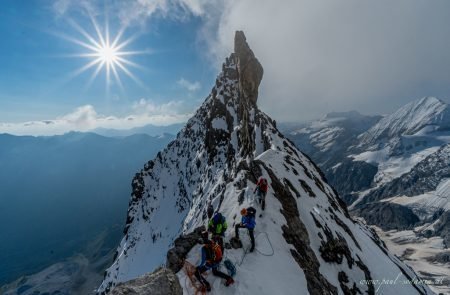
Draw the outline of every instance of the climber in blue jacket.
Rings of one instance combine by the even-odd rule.
[[[250,252],[253,252],[255,248],[254,227],[255,229],[256,224],[255,217],[256,213],[256,209],[252,207],[248,207],[247,209],[243,208],[241,211],[242,218],[240,223],[235,225],[235,237],[238,241],[239,239],[239,229],[242,228],[247,228],[248,230],[251,241],[251,247]]]

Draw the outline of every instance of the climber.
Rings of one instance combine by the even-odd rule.
[[[209,203],[207,209],[207,213],[208,219],[211,219],[213,215],[214,211],[214,209],[212,205],[210,204],[212,203]]]
[[[209,283],[201,274],[207,270],[212,269],[212,273],[216,276],[221,278],[226,279],[225,286],[229,287],[228,286],[234,283],[234,281],[232,277],[218,270],[222,259],[222,253],[219,245],[213,241],[207,239],[203,238],[199,240],[199,243],[203,244],[201,251],[201,262],[196,268],[195,276],[199,282],[203,285],[208,292],[211,291],[211,287]]]
[[[243,208],[241,211],[242,218],[241,223],[235,225],[235,239],[239,241],[240,241],[239,236],[239,229],[242,228],[247,228],[248,230],[251,241],[251,245],[250,252],[254,252],[255,246],[254,229],[256,224],[255,219],[256,210],[252,207],[247,207],[249,208]]]
[[[219,244],[222,252],[224,251],[223,238],[225,236],[225,232],[227,228],[227,225],[225,217],[220,213],[216,212],[212,218],[210,220],[208,224],[208,231],[212,233],[212,238],[215,242]]]
[[[261,205],[261,208],[264,212],[265,208],[265,199],[268,189],[268,184],[267,179],[263,178],[265,177],[260,177],[257,182],[256,187],[254,191],[254,194],[257,190],[258,200]]]

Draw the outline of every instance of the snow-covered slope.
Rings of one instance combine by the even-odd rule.
[[[446,103],[434,97],[424,97],[408,104],[402,107],[392,114],[384,117],[376,124],[368,130],[359,136],[357,146],[350,148],[353,154],[350,156],[356,161],[363,161],[378,166],[378,171],[374,178],[374,184],[382,184],[393,180],[408,172],[418,163],[426,157],[434,152],[441,146],[450,142],[450,106]]]
[[[329,113],[321,119],[313,121],[297,126],[293,125],[289,126],[281,125],[281,129],[287,136],[291,140],[295,143],[297,147],[310,156],[324,172],[327,178],[341,195],[343,197],[355,191],[363,190],[369,188],[372,182],[374,176],[377,172],[377,168],[374,164],[363,161],[355,161],[351,158],[348,158],[349,153],[348,148],[358,144],[358,136],[369,129],[380,120],[381,116],[371,116],[363,115],[355,111],[337,112]]]
[[[422,160],[417,164],[408,172],[399,177],[372,190],[364,199],[368,202],[372,202],[381,199],[396,196],[415,196],[436,190],[441,181],[450,177],[450,143],[439,148],[438,150]]]
[[[255,253],[248,253],[242,261],[243,250],[226,250],[226,255],[237,264],[236,284],[228,288],[222,285],[219,279],[208,277],[213,286],[212,294],[352,294],[356,293],[373,294],[382,290],[383,294],[432,294],[428,287],[407,282],[415,278],[414,272],[389,253],[375,234],[363,225],[351,219],[344,205],[316,165],[277,130],[275,122],[257,108],[258,87],[262,77],[262,68],[247,44],[243,32],[237,32],[235,38],[235,51],[225,62],[210,95],[174,140],[135,176],[124,236],[119,246],[116,259],[107,271],[99,292],[108,291],[117,284],[151,271],[166,261],[166,253],[178,236],[206,223],[206,209],[209,202],[227,218],[230,229],[240,221],[239,211],[243,206],[254,205],[253,192],[258,176],[265,176],[269,181],[270,187],[267,197],[267,210],[257,220]],[[189,251],[187,259],[194,263],[198,260],[198,246]],[[386,285],[383,281],[397,279],[399,283]],[[190,294],[194,291],[185,285],[184,294]],[[185,275],[181,272],[177,275],[182,281]],[[380,280],[375,284],[366,283],[372,280]],[[233,235],[229,229],[226,240]]]
[[[423,219],[427,219],[432,218],[433,215],[440,211],[450,211],[450,177],[442,180],[439,184],[436,190],[429,191],[424,193],[409,197],[405,195],[402,195],[383,200],[383,201],[390,202],[402,205],[409,207],[419,216]]]
[[[362,135],[360,145],[363,146],[369,146],[385,139],[387,140],[404,135],[412,135],[425,132],[447,130],[450,126],[450,106],[437,98],[433,97],[425,97],[412,102],[402,107],[394,113],[383,118],[375,125]]]
[[[390,115],[384,117],[370,126],[357,123],[365,118],[358,116],[349,116],[351,112],[325,118],[297,128],[290,126],[288,137],[311,156],[325,173],[330,183],[334,185],[346,203],[350,205],[351,213],[364,218],[368,224],[377,226],[379,230],[396,230],[381,234],[389,244],[392,237],[404,234],[416,236],[410,243],[399,242],[394,248],[397,253],[402,249],[406,252],[400,256],[416,269],[424,278],[446,278],[445,282],[450,281],[450,271],[443,272],[440,270],[449,268],[447,247],[450,243],[450,222],[448,182],[450,170],[449,150],[450,136],[450,122],[449,105],[435,97],[426,97],[409,103]],[[413,255],[417,262],[409,263],[411,249],[420,248],[431,243],[436,245],[433,257],[429,256],[429,252],[416,250],[422,255]],[[353,125],[362,126],[359,130],[342,125],[353,117]],[[435,285],[435,290],[446,293],[448,289]],[[421,271],[425,264],[431,268],[429,272]],[[437,260],[441,265],[436,269]]]
[[[350,146],[354,143],[353,140],[359,135],[374,125],[382,116],[366,116],[354,111],[350,111],[348,112],[334,112],[327,114],[324,118],[306,123],[302,128],[284,128],[288,133],[290,138],[296,143],[303,147],[305,140],[309,142],[313,149],[312,149],[304,145],[308,152],[316,153],[320,152],[325,153],[335,151]]]

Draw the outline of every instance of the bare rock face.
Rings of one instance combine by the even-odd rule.
[[[443,213],[434,227],[436,235],[440,235],[444,240],[444,244],[446,248],[450,248],[450,211],[446,211],[448,212]]]
[[[246,41],[246,37],[242,31],[236,31],[235,35],[234,46],[234,50],[238,60],[237,66],[238,70],[241,99],[246,99],[255,106],[257,101],[258,95],[258,88],[262,79],[263,75],[263,68],[255,56],[253,52],[250,48]]]
[[[124,283],[121,283],[110,292],[111,295],[182,295],[183,293],[182,288],[177,277],[174,272],[167,268],[159,268],[152,273]]]
[[[207,229],[203,226],[197,228],[192,232],[186,235],[182,235],[174,241],[174,247],[168,251],[167,256],[166,266],[174,272],[178,272],[183,266],[185,257],[189,252],[197,243],[197,242],[201,237],[201,233]]]
[[[379,202],[381,203],[366,204],[359,209],[355,210],[354,209],[354,213],[364,218],[368,224],[372,224],[378,226],[384,230],[404,230],[413,228],[417,225],[420,220],[418,216],[408,207],[393,203],[383,202]]]
[[[234,54],[232,55],[235,60],[237,70],[237,74],[239,89],[239,117],[242,127],[240,131],[239,138],[243,146],[242,155],[249,155],[254,149],[254,145],[252,137],[254,130],[253,130],[249,121],[249,111],[253,108],[257,108],[258,88],[263,76],[263,68],[250,48],[242,31],[236,31],[234,43]]]

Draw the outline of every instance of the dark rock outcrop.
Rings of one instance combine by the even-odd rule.
[[[352,159],[344,159],[338,167],[334,169],[332,168],[326,169],[325,172],[327,179],[335,188],[339,192],[341,196],[349,196],[352,192],[361,191],[370,188],[375,175],[378,171],[377,167],[368,163],[360,161],[352,161]],[[354,199],[348,197],[343,199],[349,206]]]
[[[444,243],[447,249],[448,248],[450,247],[450,211],[447,211],[441,215],[438,222],[434,225],[435,234],[440,236],[444,239]]]
[[[357,287],[355,282],[351,288],[346,285],[350,282],[349,281],[347,274],[343,271],[342,271],[338,273],[338,278],[342,290],[345,295],[349,295],[362,294],[361,290],[358,288]]]
[[[386,202],[381,202],[379,203],[374,203],[365,205],[359,209],[352,211],[357,215],[363,217],[366,221],[369,224],[378,226],[384,230],[390,230],[394,229],[401,230],[413,228],[420,220],[417,216],[412,210],[407,207],[397,204],[390,203]]]
[[[198,228],[197,228],[192,232],[186,235],[182,235],[174,241],[174,247],[168,251],[167,256],[166,266],[174,272],[178,272],[183,266],[184,260],[189,252],[197,243],[197,242],[201,237],[201,233],[207,229],[203,226]]]
[[[109,294],[114,295],[182,295],[183,293],[182,288],[177,277],[173,271],[167,268],[160,268],[151,273],[127,282],[118,284]]]
[[[435,263],[450,263],[450,251],[446,251],[446,252],[439,253],[435,255],[428,258],[426,259],[429,261]]]
[[[263,68],[255,56],[253,52],[250,48],[246,41],[246,37],[242,31],[236,31],[235,35],[234,46],[234,51],[238,59],[237,68],[238,68],[239,80],[241,99],[244,98],[250,102],[255,106],[257,101],[258,95],[258,88],[263,76]]]

